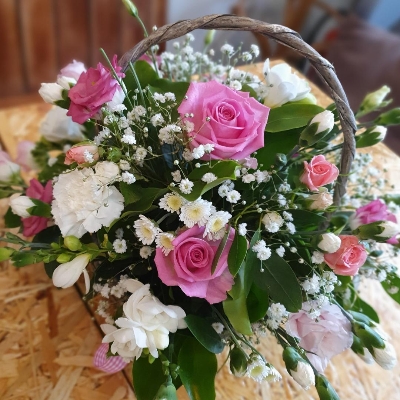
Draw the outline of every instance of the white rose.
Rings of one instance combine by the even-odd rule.
[[[67,288],[72,286],[79,278],[82,273],[84,273],[86,290],[86,294],[89,290],[90,286],[90,280],[86,268],[91,258],[90,254],[85,253],[77,256],[77,257],[70,261],[59,265],[54,271],[52,277],[53,283],[56,287]]]
[[[21,194],[13,194],[10,198],[10,199],[9,203],[13,213],[23,218],[27,218],[31,216],[27,210],[35,205],[29,197],[20,195]]]
[[[54,142],[59,142],[67,140],[74,142],[79,142],[85,139],[83,133],[85,129],[83,126],[72,121],[71,117],[67,116],[67,110],[56,106],[48,112],[45,118],[40,127],[40,132],[47,141]]]
[[[42,98],[46,103],[53,104],[57,101],[59,101],[63,99],[62,97],[62,93],[64,89],[64,88],[57,83],[43,83],[42,82],[40,90],[39,88],[39,93]]]
[[[310,125],[317,122],[318,126],[317,130],[315,133],[316,135],[322,132],[326,131],[330,132],[333,128],[334,124],[334,115],[331,111],[327,110],[324,111],[318,114],[311,120]]]
[[[340,248],[341,244],[341,240],[339,237],[332,233],[325,233],[321,235],[322,239],[318,244],[318,247],[322,250],[328,253],[333,253],[337,251]]]
[[[299,361],[297,364],[297,368],[294,372],[294,370],[290,370],[289,372],[290,374],[296,382],[306,390],[308,390],[310,387],[315,385],[315,375],[312,368],[308,363]]]
[[[270,108],[278,107],[290,101],[297,101],[306,97],[310,93],[310,88],[306,80],[301,78],[295,74],[291,72],[291,67],[285,63],[278,64],[270,68],[269,59],[266,59],[263,70],[267,88],[267,93],[264,99],[264,104]]]
[[[160,300],[151,294],[149,288],[149,284],[145,285],[137,280],[130,279],[124,282],[125,288],[132,293],[128,300],[123,306],[123,317],[117,319],[115,322],[118,328],[111,325],[102,325],[101,327],[106,334],[103,339],[103,343],[112,343],[111,348],[111,352],[131,360],[140,357],[143,349],[148,348],[150,353],[154,358],[158,358],[158,349],[164,349],[168,347],[169,343],[169,333],[174,332],[187,326],[184,321],[185,313],[182,308],[173,305],[167,306],[160,302]]]
[[[20,170],[20,166],[17,164],[11,161],[10,156],[4,151],[0,150],[0,182],[8,182],[13,179],[14,175],[19,174]]]
[[[331,194],[329,192],[325,191],[321,191],[321,192],[312,195],[307,198],[307,200],[311,200],[312,201],[309,206],[309,209],[314,210],[324,210],[328,207],[333,204],[333,198]]]
[[[124,207],[122,195],[115,186],[108,186],[104,184],[99,184],[98,177],[91,168],[85,168],[80,170],[75,170],[59,175],[58,179],[53,188],[53,193],[54,199],[52,203],[52,213],[56,223],[59,227],[63,236],[73,235],[79,238],[83,236],[86,232],[96,232],[103,226],[108,227],[115,219],[119,217]]]
[[[95,165],[95,169],[96,177],[101,184],[108,184],[115,181],[119,175],[120,170],[117,164],[112,162],[106,161],[102,161],[104,162],[100,162]]]

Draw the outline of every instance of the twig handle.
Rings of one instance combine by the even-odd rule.
[[[196,29],[236,30],[245,31],[251,31],[268,37],[298,52],[308,59],[313,67],[318,73],[329,89],[338,111],[344,136],[344,141],[340,165],[340,174],[336,183],[334,197],[334,204],[338,205],[342,196],[346,193],[347,178],[355,155],[355,140],[354,135],[357,129],[353,113],[349,106],[347,98],[334,70],[333,66],[308,44],[304,42],[297,32],[283,26],[264,22],[245,17],[239,17],[231,15],[221,15],[215,14],[191,20],[181,21],[161,27],[140,42],[125,54],[120,61],[120,65],[126,70],[130,61],[134,62],[153,46],[160,43],[178,38]]]

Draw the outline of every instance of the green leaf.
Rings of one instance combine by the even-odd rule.
[[[260,288],[254,284],[253,284],[250,289],[247,299],[247,307],[249,319],[251,323],[253,323],[261,319],[266,315],[269,305],[269,299],[268,292],[264,289]]]
[[[37,263],[38,262],[42,261],[43,258],[34,251],[16,251],[12,254],[11,259],[15,267],[21,267]]]
[[[265,132],[264,139],[264,147],[258,150],[257,151],[256,157],[259,163],[260,169],[269,169],[271,165],[274,165],[277,153],[289,153],[298,143],[302,128],[285,131],[278,133],[273,133]],[[263,165],[261,168],[261,163]]]
[[[0,262],[7,260],[8,260],[15,251],[16,250],[8,247],[0,247]]]
[[[16,191],[10,188],[10,189],[5,188],[1,188],[0,191],[0,199],[7,198],[16,193]]]
[[[310,211],[297,209],[288,209],[287,212],[291,213],[293,217],[294,222],[298,228],[302,228],[303,229],[307,227],[313,227],[317,226],[326,221],[326,217]]]
[[[148,62],[142,60],[138,60],[132,65],[136,73],[140,83],[141,89],[143,89],[150,85],[155,81],[158,80],[158,76],[156,72]],[[128,91],[128,92],[132,92],[136,89],[139,89],[136,83],[136,81],[132,72],[129,68],[126,72],[126,76],[123,80]]]
[[[207,350],[194,338],[187,338],[180,350],[178,358],[179,371],[179,375],[186,390],[191,400],[215,400],[215,378],[217,370],[217,360],[215,355]],[[153,375],[149,374],[145,382],[148,386],[148,377]]]
[[[242,87],[241,91],[243,92],[247,92],[251,95],[249,96],[252,97],[256,99],[258,99],[257,93],[255,91],[252,87],[247,84],[243,84]]]
[[[400,123],[400,107],[398,107],[390,110],[381,114],[374,122],[377,125],[389,126],[394,125],[399,125]]]
[[[119,188],[124,198],[125,205],[128,205],[135,202],[139,201],[141,198],[141,191],[143,190],[140,185],[134,184],[128,184],[120,181]]]
[[[238,234],[236,230],[234,239],[230,250],[228,256],[228,265],[230,273],[234,276],[236,275],[240,268],[244,259],[245,259],[247,251],[247,241],[245,237]]]
[[[273,251],[269,259],[262,262],[264,272],[257,268],[254,272],[255,276],[254,283],[262,289],[267,289],[274,302],[278,302],[284,305],[289,312],[296,312],[301,308],[302,302],[302,294],[300,285],[294,273],[289,264],[274,252]]]
[[[400,304],[400,277],[394,274],[389,274],[388,279],[380,283],[390,297],[398,303]],[[395,293],[391,293],[392,288],[398,288],[399,290]]]
[[[238,298],[233,299],[228,297],[227,300],[223,301],[223,307],[224,311],[230,322],[236,331],[245,335],[251,335],[252,331],[249,317],[248,313],[246,297],[243,290]]]
[[[210,322],[203,318],[199,317],[195,315],[186,315],[185,320],[189,329],[198,341],[209,351],[213,353],[218,354],[222,352],[225,346],[220,337],[211,325]]]
[[[357,298],[350,309],[361,313],[364,314],[377,323],[379,323],[379,317],[375,310],[367,303],[359,297],[357,297]]]
[[[154,201],[169,191],[166,188],[162,189],[149,187],[151,188],[141,188],[141,198],[137,201],[131,204],[126,208],[126,212],[120,217],[123,218],[130,215],[141,213],[149,210],[153,204]],[[110,227],[111,228],[112,224]]]
[[[17,215],[13,213],[11,207],[9,207],[4,217],[5,226],[8,228],[13,228],[20,227],[22,223],[21,219],[22,218]]]
[[[147,357],[142,357],[134,361],[132,369],[134,390],[137,400],[153,400],[162,384],[166,381],[166,377],[163,372],[162,365],[160,358],[156,358],[153,363],[150,364]]]
[[[279,132],[305,127],[311,119],[317,114],[325,110],[322,107],[311,104],[302,104],[294,103],[271,109],[269,115],[266,130],[268,132]]]
[[[51,218],[52,214],[51,213],[51,205],[47,203],[40,201],[41,200],[31,198],[31,201],[36,205],[27,209],[27,211],[30,215],[35,216],[43,217],[47,218]]]

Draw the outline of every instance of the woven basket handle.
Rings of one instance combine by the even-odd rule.
[[[331,64],[309,45],[303,41],[297,32],[280,25],[271,24],[245,17],[239,17],[231,15],[221,15],[215,14],[191,20],[184,20],[161,27],[140,42],[125,54],[120,61],[120,65],[126,70],[130,62],[134,62],[153,46],[160,43],[178,38],[196,29],[236,30],[245,31],[250,31],[264,35],[298,52],[308,59],[330,90],[330,94],[335,102],[339,115],[344,137],[344,141],[340,165],[340,174],[336,183],[334,197],[334,204],[338,205],[342,196],[346,193],[347,178],[355,155],[355,142],[354,135],[357,129],[353,113],[349,106],[347,98]]]

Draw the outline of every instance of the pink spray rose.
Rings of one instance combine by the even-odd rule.
[[[318,191],[318,187],[326,185],[333,182],[339,175],[339,171],[337,167],[333,164],[327,161],[323,155],[313,156],[309,164],[304,160],[304,171],[299,180],[306,185],[311,191]]]
[[[194,130],[187,134],[191,139],[189,144],[192,150],[200,145],[213,144],[215,149],[209,154],[205,154],[202,159],[227,159],[241,160],[247,158],[250,154],[264,146],[264,132],[270,109],[249,96],[247,92],[236,91],[216,81],[208,82],[192,82],[189,87],[186,98],[177,109],[183,119],[187,113],[194,116],[185,119],[194,124]]]
[[[65,159],[64,164],[69,165],[75,162],[78,164],[91,163],[99,159],[98,147],[95,145],[86,144],[88,145],[80,145],[74,146],[67,151]]]
[[[116,91],[121,89],[118,83],[114,78],[110,70],[106,69],[101,63],[98,63],[97,68],[89,68],[86,72],[82,72],[75,86],[69,90],[69,96],[71,103],[67,115],[72,117],[73,121],[81,124],[83,123],[100,111],[101,107],[106,103],[112,100]],[[117,64],[117,56],[115,55],[112,61],[113,66],[118,76],[123,77],[126,75],[121,72],[121,68]]]
[[[195,297],[204,298],[211,304],[223,301],[227,298],[226,292],[230,290],[233,284],[233,278],[229,271],[227,262],[228,254],[234,238],[235,232],[231,227],[227,243],[220,257],[214,273],[211,275],[211,267],[216,253],[221,240],[209,241],[203,237],[205,228],[195,226],[179,234],[173,241],[174,250],[166,256],[159,247],[156,251],[155,262],[159,276],[163,283],[169,286],[179,286],[186,295],[190,297]]]
[[[367,258],[367,253],[364,247],[359,243],[358,238],[352,235],[339,235],[341,242],[341,246],[336,252],[323,254],[326,263],[332,269],[334,273],[338,275],[353,276],[357,273],[359,268],[364,264]]]
[[[322,374],[332,357],[347,349],[352,345],[353,337],[351,329],[351,325],[347,318],[343,315],[339,307],[328,303],[321,308],[319,319],[313,319],[309,312],[313,306],[310,302],[306,302],[298,313],[290,314],[289,318],[286,324],[286,331],[291,335],[300,339],[299,345],[309,352],[307,356],[315,368]]]
[[[378,199],[373,201],[372,201],[366,205],[361,207],[356,210],[355,214],[351,217],[350,222],[350,226],[353,231],[361,225],[367,224],[379,221],[389,221],[397,223],[397,219],[395,215],[389,211],[386,204],[382,200]],[[395,244],[399,243],[395,236],[386,241],[388,242],[386,243]]]
[[[52,182],[48,181],[44,187],[39,181],[35,179],[31,179],[29,188],[26,190],[26,194],[29,198],[41,200],[43,202],[50,204],[53,198],[52,193]],[[26,218],[22,218],[23,228],[23,234],[27,237],[35,235],[43,230],[47,227],[48,218],[36,216],[31,216]]]
[[[67,65],[60,70],[59,78],[60,77],[72,78],[77,82],[82,72],[86,72],[86,69],[83,63],[75,60],[73,60],[73,62]]]

